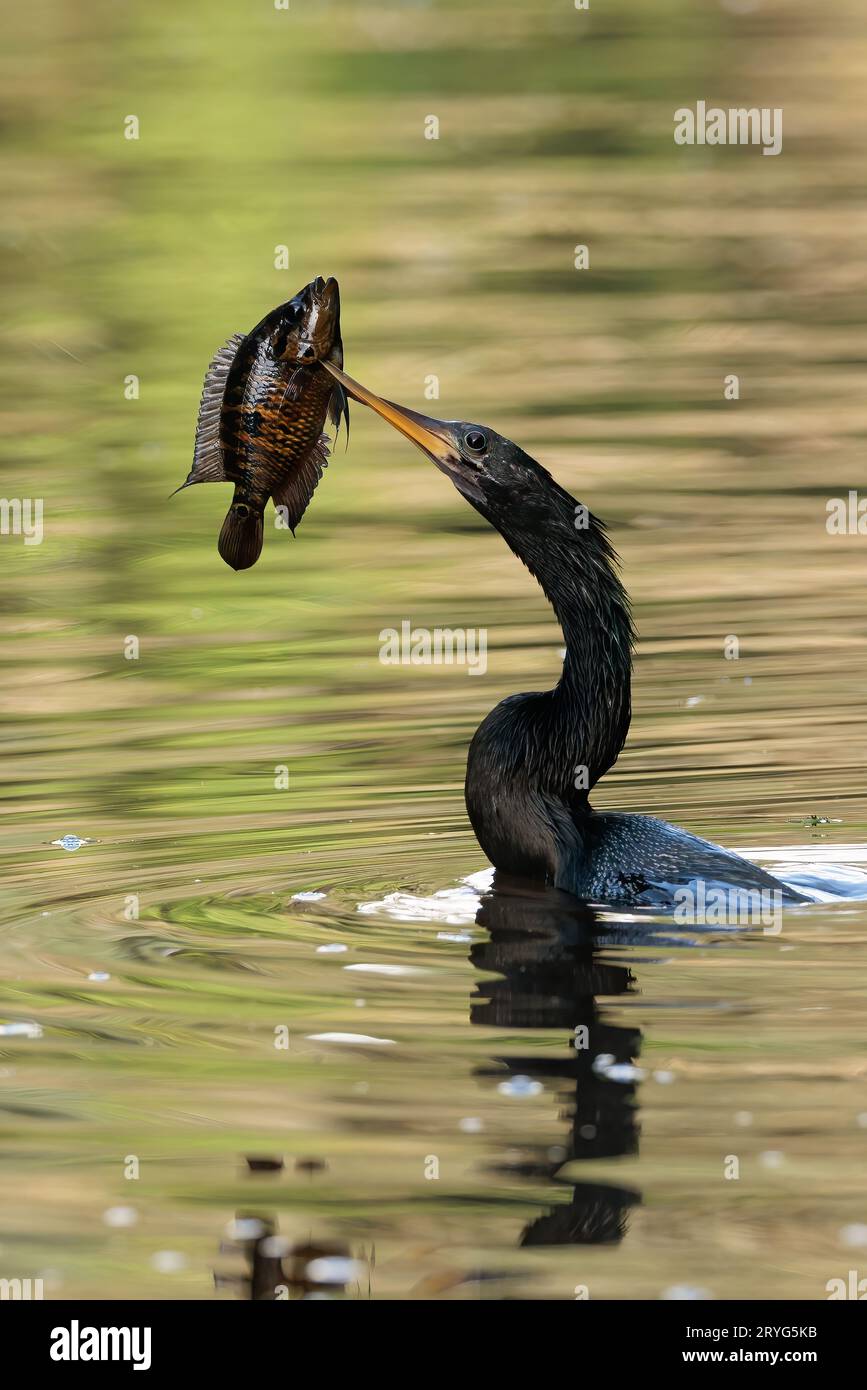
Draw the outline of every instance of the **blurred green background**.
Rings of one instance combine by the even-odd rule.
[[[824,505],[864,479],[866,21],[857,0],[619,0],[577,12],[569,0],[293,0],[289,3],[86,3],[6,7],[3,76],[3,495],[45,499],[44,543],[2,536],[3,1020],[38,1023],[42,1037],[0,1036],[0,1275],[49,1274],[50,1290],[70,1296],[210,1297],[221,1230],[237,1209],[258,1206],[286,1231],[380,1251],[374,1295],[402,1298],[462,1271],[512,1262],[528,1296],[568,1297],[583,1276],[598,1297],[641,1297],[690,1281],[720,1296],[814,1297],[855,1258],[838,1234],[864,1218],[863,911],[856,905],[810,912],[787,940],[718,941],[654,970],[659,951],[621,947],[643,979],[626,1012],[678,1086],[649,1090],[641,1156],[611,1164],[645,1199],[617,1249],[516,1252],[519,1232],[552,1191],[507,1173],[500,1160],[525,1132],[558,1134],[556,1091],[519,1110],[476,1072],[504,1044],[496,1029],[469,1025],[468,1001],[478,979],[463,945],[437,939],[437,924],[357,916],[356,903],[395,890],[428,894],[485,865],[463,813],[465,747],[481,718],[504,694],[554,683],[561,637],[540,593],[502,543],[421,456],[359,407],[296,537],[270,531],[258,566],[236,576],[215,553],[227,489],[207,486],[167,500],[188,470],[202,376],[213,351],[319,273],[340,279],[347,370],[392,398],[439,415],[484,421],[518,441],[612,526],[640,627],[632,737],[596,803],[660,814],[733,847],[819,848],[845,861],[865,838],[865,538],[828,536]],[[674,145],[672,111],[696,102],[784,108],[783,153]],[[401,622],[489,630],[489,673],[380,666],[378,633]],[[358,981],[314,947],[333,942],[424,974]],[[261,1198],[240,1168],[249,1150],[285,1153],[287,1172]],[[396,1039],[389,1055],[312,1045],[311,1033],[354,1030]],[[722,1183],[722,1154],[785,1152],[781,1169],[746,1164],[749,1180]],[[129,1228],[107,1227],[102,1213],[122,1203],[138,1213]],[[325,1177],[298,1176],[291,1159],[327,1156]],[[95,841],[72,854],[50,844],[67,832]],[[443,1155],[441,1182],[424,1181],[422,1157]],[[294,1046],[275,1056],[273,1027],[286,1023]],[[564,1036],[539,1030],[532,1045],[563,1050]],[[127,1154],[141,1156],[141,1179],[123,1179]],[[727,374],[740,376],[740,400],[722,398]],[[315,905],[291,902],[301,889],[327,892]],[[723,659],[726,636],[739,637],[740,661]],[[575,246],[589,247],[590,268],[575,270]],[[457,1123],[485,1113],[480,1134]]]

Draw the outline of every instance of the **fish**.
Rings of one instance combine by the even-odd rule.
[[[218,538],[218,554],[237,572],[253,566],[262,551],[265,507],[270,498],[293,536],[327,464],[331,441],[323,428],[328,417],[337,432],[344,418],[348,437],[349,411],[347,392],[324,369],[323,362],[343,367],[338,282],[320,276],[264,317],[248,334],[234,334],[215,355],[206,374],[198,415],[192,469],[179,490],[204,482],[232,482],[235,490]]]

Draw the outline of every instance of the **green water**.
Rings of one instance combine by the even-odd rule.
[[[215,553],[226,490],[205,486],[166,500],[188,471],[201,378],[214,349],[320,272],[340,278],[347,369],[415,409],[486,422],[523,444],[611,525],[640,627],[632,734],[596,805],[658,814],[727,846],[859,868],[867,845],[865,539],[826,533],[825,503],[864,478],[863,17],[852,0],[826,15],[804,0],[738,9],[673,0],[576,10],[564,0],[405,3],[108,5],[16,11],[4,71],[3,495],[44,499],[43,543],[2,535],[2,1023],[32,1026],[0,1037],[0,1277],[43,1276],[48,1297],[244,1298],[248,1249],[219,1251],[237,1214],[254,1215],[288,1241],[355,1257],[344,1297],[652,1297],[679,1285],[717,1297],[824,1298],[826,1282],[864,1263],[867,1072],[864,1026],[867,908],[853,899],[787,915],[781,935],[642,928],[526,900],[427,899],[486,867],[462,807],[464,751],[481,718],[505,694],[554,684],[562,639],[541,594],[517,561],[431,466],[359,407],[296,538],[274,530],[255,569],[236,576]],[[671,111],[697,99],[785,108],[784,153],[674,146]],[[381,665],[379,632],[401,624],[487,630],[488,671]],[[598,1052],[628,1069],[618,1081],[592,1071]],[[250,1173],[249,1156],[283,1160],[273,1173]],[[68,833],[91,841],[73,852],[51,844]],[[299,1292],[287,1260],[271,1281]],[[586,1055],[570,1050],[575,1027],[589,1029]],[[740,399],[722,398],[729,373],[740,376]]]

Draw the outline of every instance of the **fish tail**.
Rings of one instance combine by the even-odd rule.
[[[251,567],[259,557],[263,543],[263,512],[245,503],[233,502],[226,516],[218,540],[219,554],[230,567],[237,571]]]

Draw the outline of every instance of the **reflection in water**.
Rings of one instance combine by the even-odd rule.
[[[487,930],[490,938],[473,946],[470,959],[477,968],[500,976],[480,983],[471,1007],[471,1023],[510,1029],[560,1029],[572,1032],[569,1058],[541,1059],[538,1055],[506,1056],[496,1059],[514,1078],[527,1077],[557,1085],[568,1098],[570,1129],[564,1145],[539,1145],[509,1169],[513,1174],[554,1179],[567,1162],[635,1155],[638,1149],[634,1064],[641,1046],[641,1031],[606,1022],[595,997],[631,994],[635,980],[630,969],[601,960],[597,946],[601,926],[592,908],[567,894],[496,876],[492,892],[483,898],[475,921]],[[557,1205],[524,1229],[522,1245],[589,1244],[617,1243],[625,1236],[629,1208],[640,1201],[638,1192],[608,1184],[575,1182],[569,1205]]]
[[[374,1262],[373,1252],[362,1260],[354,1260],[344,1242],[325,1242],[309,1239],[293,1242],[278,1234],[275,1220],[271,1217],[238,1215],[232,1225],[229,1236],[220,1246],[221,1255],[241,1260],[241,1272],[215,1271],[214,1280],[216,1288],[232,1289],[241,1298],[251,1301],[273,1301],[304,1298],[327,1297],[345,1293],[350,1284],[359,1285],[366,1277],[368,1297]]]

